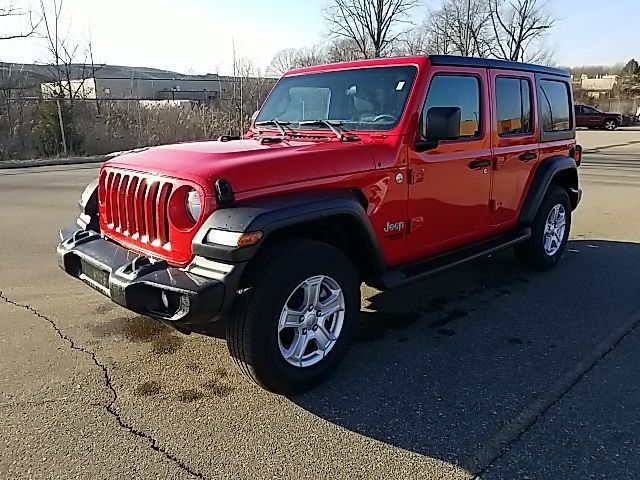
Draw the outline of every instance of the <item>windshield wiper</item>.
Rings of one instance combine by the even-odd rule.
[[[284,126],[290,125],[290,122],[286,121],[281,121],[274,118],[275,119],[269,120],[267,120],[256,122],[255,123],[256,126],[261,126],[274,125],[278,129],[280,133],[283,137],[287,135],[286,130],[285,132]]]
[[[299,121],[299,126],[322,126],[326,127],[334,133],[336,137],[343,141],[355,141],[359,140],[359,137],[349,134],[345,135],[345,129],[341,127],[342,122],[338,120],[331,120],[320,119],[316,120]]]

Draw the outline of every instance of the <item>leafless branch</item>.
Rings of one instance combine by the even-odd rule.
[[[515,61],[538,61],[550,58],[551,52],[540,43],[548,31],[558,22],[548,11],[548,1],[542,0],[488,0],[492,28],[498,57]]]
[[[384,54],[398,37],[401,32],[396,31],[399,24],[407,23],[407,13],[413,8],[420,4],[420,0],[332,0],[325,12],[325,20],[330,34],[333,38],[346,39],[353,42],[363,58],[378,57]]]
[[[25,10],[17,7],[12,3],[5,2],[0,4],[0,20],[15,16],[21,24],[27,23],[27,26],[21,25],[21,28],[14,32],[0,32],[0,40],[9,40],[30,37],[36,35],[41,19],[33,14],[32,10]]]

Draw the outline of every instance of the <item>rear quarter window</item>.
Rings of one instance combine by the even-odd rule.
[[[571,130],[570,101],[568,84],[562,81],[548,80],[541,80],[539,84],[540,90],[540,97],[539,101],[540,107],[540,113],[543,132],[554,132]]]

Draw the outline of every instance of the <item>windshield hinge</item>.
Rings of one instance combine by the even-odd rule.
[[[423,181],[424,177],[424,169],[420,168],[419,169],[415,168],[410,168],[408,174],[408,182],[410,185],[418,183]]]

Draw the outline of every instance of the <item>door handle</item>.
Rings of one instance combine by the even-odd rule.
[[[528,162],[529,161],[534,160],[537,158],[537,154],[532,152],[527,152],[529,153],[524,153],[519,156],[519,159],[524,162]]]
[[[468,165],[470,169],[480,169],[488,167],[492,165],[492,161],[487,159],[479,159],[477,160],[471,161]]]

